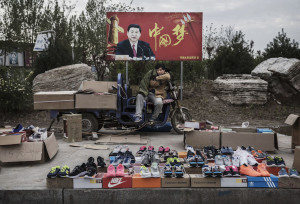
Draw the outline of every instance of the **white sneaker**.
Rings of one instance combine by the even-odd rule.
[[[151,174],[148,168],[144,166],[141,166],[140,170],[140,174],[142,178],[150,178],[151,176]]]
[[[240,156],[236,155],[233,155],[232,158],[232,162],[233,166],[239,167],[240,165]]]
[[[248,163],[247,156],[243,156],[245,155],[241,156],[240,157],[240,163],[239,161],[240,166],[244,165],[248,166]]]
[[[223,157],[223,159],[225,166],[232,166],[232,162],[231,162],[229,157],[226,155],[221,156]]]
[[[252,166],[257,166],[258,164],[258,163],[252,155],[248,155],[247,158],[248,164],[250,164]]]
[[[159,171],[158,164],[156,163],[152,163],[151,168],[151,177],[160,177],[160,172]]]
[[[215,158],[215,165],[224,165],[223,157],[220,155],[216,155]]]

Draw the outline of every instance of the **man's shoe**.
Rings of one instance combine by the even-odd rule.
[[[140,174],[142,178],[150,178],[151,176],[151,174],[148,168],[143,165],[144,166],[141,166],[140,170]]]
[[[286,166],[284,161],[282,157],[276,156],[275,155],[274,159],[277,166],[278,167],[285,167]]]
[[[98,155],[97,160],[98,167],[105,167],[106,165],[106,163],[105,163],[103,158],[100,156],[99,157]]]
[[[295,178],[300,178],[298,171],[294,168],[293,169],[289,169],[289,176]]]
[[[158,163],[154,162],[156,163],[152,163],[150,170],[151,168],[151,176],[154,177],[160,177],[159,166],[158,168]]]
[[[167,163],[166,162],[164,169],[164,176],[167,177],[172,177],[173,173],[171,164]]]
[[[79,177],[85,175],[86,171],[86,165],[84,162],[81,166],[77,165],[72,171],[69,175],[69,177],[73,178],[75,177]]]
[[[64,165],[57,174],[57,176],[61,178],[62,177],[67,177],[68,176],[70,172],[70,168],[66,165]]]
[[[267,156],[266,160],[267,158],[267,166],[270,167],[276,167],[276,164],[274,160],[271,156]]]
[[[212,177],[213,176],[213,172],[211,171],[211,167],[210,167],[206,165],[204,165],[202,169],[202,171],[204,175],[204,177]]]
[[[97,172],[97,167],[95,163],[90,163],[87,167],[87,171],[84,177],[89,178],[93,177]]]
[[[176,178],[177,177],[178,178],[182,178],[184,175],[184,168],[182,164],[176,164],[174,168]]]
[[[270,177],[270,173],[268,172],[266,168],[266,164],[264,163],[260,163],[257,167],[257,171],[262,174],[262,176],[266,177]]]
[[[51,170],[47,175],[48,178],[56,178],[58,173],[60,170],[60,166],[55,166],[57,167],[52,167]]]
[[[283,166],[278,173],[278,176],[281,177],[289,177],[289,176],[285,168]]]
[[[142,118],[138,116],[136,117],[134,122],[136,123],[140,123],[142,120]]]

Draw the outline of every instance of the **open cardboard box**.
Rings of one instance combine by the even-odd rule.
[[[299,146],[300,144],[300,118],[299,116],[294,114],[290,114],[287,119],[286,118],[285,124],[291,125],[292,127],[292,149],[295,149],[295,146]]]
[[[55,156],[57,152],[59,147],[53,132],[48,134],[48,138],[46,140],[38,142],[21,142],[21,134],[12,137],[8,136],[0,136],[0,163],[27,162],[44,162],[51,159]]]

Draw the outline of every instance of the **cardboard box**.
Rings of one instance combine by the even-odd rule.
[[[189,174],[202,174],[202,168],[198,167],[189,167],[189,164],[184,164],[184,168],[186,173]]]
[[[190,187],[191,184],[190,180],[190,176],[187,174],[185,174],[183,178],[167,177],[162,176],[161,179],[161,187],[164,188],[183,188]]]
[[[3,134],[0,135],[0,145],[7,145],[20,144],[22,140],[23,135],[24,137],[25,132],[21,132],[19,133]]]
[[[221,178],[221,187],[232,187],[243,188],[247,188],[248,183],[247,182],[247,178],[246,176],[242,176],[240,177],[227,177]]]
[[[98,188],[98,189],[103,187],[103,174],[99,173],[94,177],[96,178],[85,178],[83,177],[73,178],[73,185],[74,189],[83,188]]]
[[[93,91],[97,93],[101,93],[108,92],[112,89],[112,85],[115,85],[113,86],[117,87],[117,82],[113,81],[93,81],[83,80],[79,88],[79,91]]]
[[[17,162],[24,162],[35,161],[44,162],[49,159],[53,158],[57,152],[59,147],[56,140],[54,133],[48,133],[48,137],[46,140],[38,142],[27,142],[11,145],[6,145],[0,146],[0,162],[4,163]]]
[[[300,187],[300,180],[299,178],[285,177],[279,177],[278,180],[278,188],[282,188],[295,189],[299,189]]]
[[[295,148],[294,155],[293,167],[299,172],[300,172],[300,146],[296,146]]]
[[[232,147],[235,151],[238,145],[239,146],[251,146],[255,148],[256,149],[264,151],[273,151],[278,148],[277,138],[277,134],[275,133],[258,133],[257,134],[256,129],[248,128],[232,128],[233,132],[222,132],[221,135],[221,146],[225,146]]]
[[[82,140],[82,115],[80,114],[64,114],[63,117],[64,135],[64,139],[68,142],[81,142]]]
[[[103,180],[103,188],[107,189],[114,188],[114,189],[119,188],[132,188],[132,176],[128,175],[124,174],[126,175],[123,177],[116,177],[110,178],[112,177],[107,177],[105,173],[104,175]]]
[[[184,131],[184,144],[185,146],[189,145],[194,147],[195,148],[202,148],[205,146],[212,146],[212,145],[218,148],[220,147],[220,132],[210,132],[204,131],[195,130],[191,131]]]
[[[183,158],[183,159],[187,157],[187,152],[178,152],[178,156],[179,158]]]
[[[270,167],[266,166],[266,170],[271,174],[276,175],[274,176],[278,176],[278,173],[281,169],[281,167]],[[285,168],[288,173],[289,170],[286,166]]]
[[[210,177],[205,177],[201,174],[190,174],[191,182],[191,187],[210,187],[217,188],[221,187],[221,182],[220,178],[214,177],[216,178]]]
[[[69,178],[47,178],[47,187],[50,188],[58,188],[69,189],[73,189],[73,179]]]
[[[160,188],[161,186],[161,178],[142,178],[140,174],[134,174],[134,176],[132,178],[132,188]]]
[[[295,146],[299,146],[300,144],[300,121],[299,116],[294,114],[290,114],[287,119],[286,118],[285,124],[291,125],[292,127],[292,149],[295,149]]]
[[[255,177],[247,176],[248,182],[248,188],[278,188],[278,177],[275,176],[271,174],[271,176],[269,177]]]
[[[34,94],[34,110],[59,110],[70,109],[74,109],[75,99],[75,95],[76,91],[55,91],[51,92],[38,92]]]
[[[75,107],[77,109],[98,109],[113,110],[117,110],[117,95],[115,94],[107,95],[87,94],[76,94],[76,98]]]

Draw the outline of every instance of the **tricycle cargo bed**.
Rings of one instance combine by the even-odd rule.
[[[115,94],[108,95],[90,94],[76,94],[76,99],[75,108],[78,109],[94,109],[113,110],[117,110],[117,95]]]
[[[74,109],[75,107],[75,93],[78,91],[53,91],[51,92],[38,92],[34,94],[34,110],[57,110]]]

